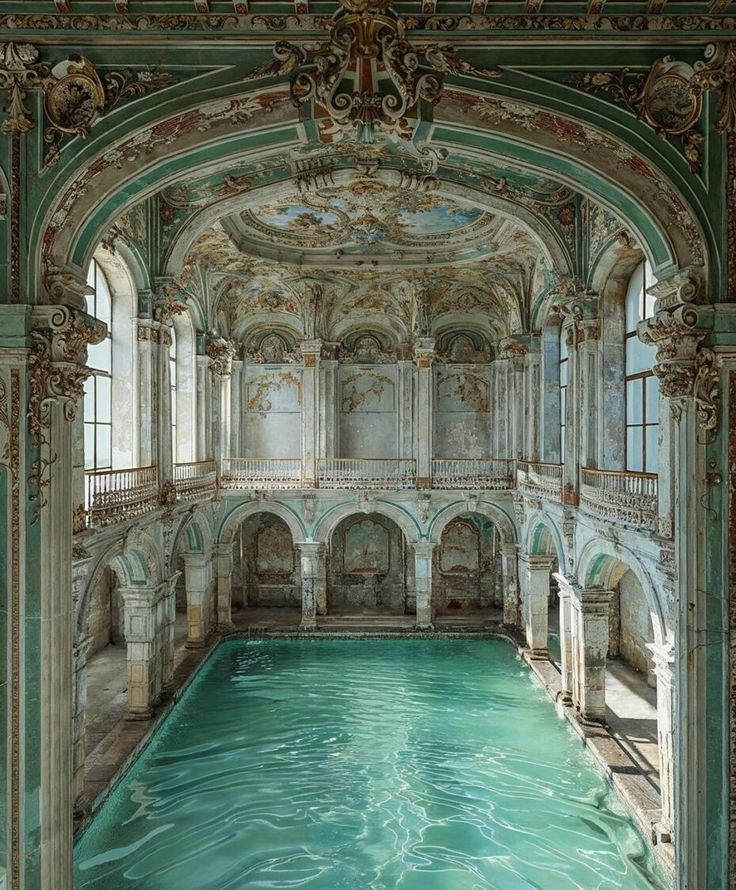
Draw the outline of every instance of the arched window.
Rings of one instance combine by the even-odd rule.
[[[112,367],[111,300],[110,289],[104,274],[97,262],[93,259],[88,270],[87,282],[92,291],[86,298],[87,312],[107,325],[107,334],[102,342],[88,347],[88,365],[92,372],[85,382],[84,414],[84,429],[85,469],[107,469],[112,467],[111,404]]]
[[[169,329],[171,339],[169,349],[170,394],[171,398],[172,462],[177,463],[177,353],[177,340],[175,328],[173,326]]]
[[[658,462],[658,419],[659,383],[652,370],[656,357],[656,347],[640,342],[637,333],[637,324],[653,314],[654,298],[646,292],[650,284],[648,265],[643,261],[634,272],[630,280],[625,303],[626,332],[625,337],[626,449],[626,468],[632,471],[657,472]]]
[[[569,360],[569,354],[566,336],[566,332],[561,326],[559,338],[559,371],[560,393],[560,459],[561,463],[565,463],[566,412],[567,408],[567,395]]]

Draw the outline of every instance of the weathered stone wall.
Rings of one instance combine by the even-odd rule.
[[[620,623],[620,656],[633,667],[645,674],[650,682],[655,682],[651,673],[651,656],[645,644],[653,642],[652,624],[645,595],[638,580],[632,571],[628,571],[622,578],[619,585]]]
[[[244,367],[243,424],[244,456],[276,458],[299,457],[301,453],[301,377],[299,369],[291,365],[270,367],[262,365],[253,365]]]
[[[490,409],[490,377],[487,366],[461,366],[439,365],[434,372],[434,423],[433,448],[435,457],[456,458],[477,458],[491,456]]]
[[[396,457],[398,452],[396,390],[397,370],[396,365],[358,366],[353,365],[340,365],[339,372],[339,444],[340,456],[386,458]]]
[[[406,548],[401,531],[392,521],[378,514],[369,514],[350,517],[344,520],[333,533],[328,563],[327,587],[328,595],[328,610],[350,607],[371,609],[385,607],[397,612],[406,609]]]
[[[121,597],[118,590],[117,580],[114,573],[108,568],[102,572],[90,598],[88,617],[88,633],[93,639],[90,655],[99,651],[109,644],[124,642]]]
[[[435,607],[439,611],[468,608],[485,608],[502,603],[502,592],[497,581],[498,563],[497,534],[493,523],[483,516],[468,514],[451,521],[444,530],[440,543],[434,554],[433,591]]]
[[[236,536],[234,556],[234,586],[234,602],[240,599],[244,606],[301,607],[301,586],[298,554],[287,526],[280,518],[269,514],[256,514],[245,521],[241,527],[240,538]]]

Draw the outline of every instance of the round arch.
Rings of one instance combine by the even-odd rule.
[[[211,551],[214,546],[214,537],[211,523],[204,511],[195,510],[182,521],[172,541],[169,559],[171,564],[182,544],[186,546],[186,552],[203,554]]]
[[[254,501],[236,506],[225,518],[221,524],[217,538],[218,545],[228,545],[232,546],[235,533],[242,522],[250,516],[259,513],[273,514],[283,520],[289,528],[294,542],[304,541],[307,537],[305,528],[300,518],[291,508],[277,502]]]
[[[516,543],[517,538],[513,523],[508,515],[500,508],[492,504],[480,501],[471,508],[466,499],[446,506],[435,515],[429,526],[427,536],[432,543],[439,544],[444,530],[448,523],[460,516],[468,513],[477,512],[492,520],[498,530],[502,543]]]
[[[651,615],[655,644],[663,645],[666,638],[666,624],[657,591],[648,572],[637,556],[629,548],[601,539],[588,542],[579,557],[576,576],[584,587],[600,587],[608,589],[616,583],[624,573],[621,569],[633,571],[644,592]]]
[[[514,156],[528,171],[551,175],[600,201],[618,215],[646,246],[656,274],[704,264],[707,252],[698,218],[708,225],[705,211],[697,218],[689,207],[706,208],[706,198],[691,181],[681,175],[666,147],[656,147],[645,125],[624,137],[621,127],[582,102],[571,117],[571,105],[548,97],[533,77],[519,74],[528,89],[523,102],[518,99],[519,91],[497,81],[449,89],[437,108],[431,138],[438,147],[469,146],[474,152],[494,157]],[[299,140],[296,112],[285,108],[288,91],[283,83],[244,92],[240,83],[232,83],[222,97],[202,103],[200,93],[190,97],[191,108],[182,112],[179,95],[155,107],[142,100],[138,121],[147,120],[134,134],[119,116],[111,117],[110,126],[69,155],[50,182],[31,234],[29,262],[36,264],[37,250],[43,245],[41,258],[47,275],[60,268],[79,268],[102,233],[125,209],[184,174],[257,150],[268,130],[273,148],[292,146]],[[238,134],[233,136],[231,120],[234,114],[241,117]],[[72,215],[84,221],[81,229],[67,224]],[[715,244],[712,231],[708,243]]]
[[[524,552],[529,555],[545,555],[556,556],[560,570],[564,570],[566,553],[560,533],[554,522],[547,516],[537,510],[530,518],[527,524],[527,530],[524,540]]]
[[[337,505],[326,512],[317,522],[314,533],[314,540],[328,545],[334,531],[342,520],[354,515],[366,515],[370,513],[378,514],[392,520],[403,533],[407,543],[417,543],[421,536],[421,531],[418,525],[408,512],[392,504],[378,500],[371,500],[369,504],[364,508],[358,506],[353,502]]]

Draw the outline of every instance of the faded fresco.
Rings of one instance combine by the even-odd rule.
[[[301,453],[301,384],[300,371],[296,368],[281,368],[265,369],[261,366],[245,366],[244,373],[243,421],[244,457],[276,458],[299,457]]]
[[[439,366],[435,371],[434,451],[435,457],[460,458],[481,458],[491,456],[491,433],[489,372],[486,366]]]
[[[352,365],[346,365],[339,368],[340,413],[339,418],[339,446],[341,455],[347,457],[372,457],[389,458],[397,455],[396,365],[381,365],[377,367],[363,367]]]
[[[502,605],[501,572],[497,532],[492,522],[485,517],[475,514],[467,514],[451,521],[444,530],[434,557],[433,585],[436,607],[441,612],[446,610],[484,608]]]
[[[338,525],[333,534],[328,565],[328,611],[364,609],[369,611],[380,610],[403,613],[407,607],[404,543],[401,531],[391,520],[377,514],[370,514],[365,517],[350,517]]]
[[[280,518],[266,513],[259,513],[249,517],[242,525],[235,541],[233,575],[233,601],[244,606],[263,606],[301,608],[301,585],[299,561],[289,528]]]

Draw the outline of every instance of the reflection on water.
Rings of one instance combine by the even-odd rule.
[[[502,641],[414,640],[276,640],[253,642],[234,640],[220,646],[139,760],[101,809],[76,848],[75,888],[101,890],[235,890],[239,888],[308,888],[312,890],[607,890],[659,887],[644,844],[605,781],[510,646]]]

